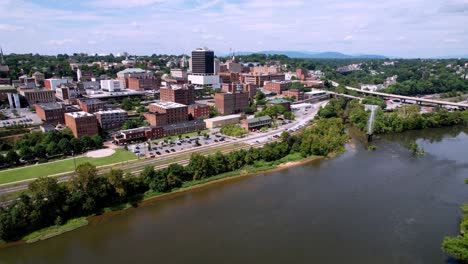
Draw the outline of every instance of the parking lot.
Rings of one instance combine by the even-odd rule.
[[[215,132],[210,132],[207,137],[201,135],[201,136],[186,137],[181,139],[176,138],[171,140],[159,141],[153,141],[136,144],[128,145],[127,147],[129,151],[131,151],[140,157],[145,157],[154,158],[154,157],[166,154],[175,153],[185,150],[192,149],[197,147],[204,146],[220,142],[227,142],[233,140]]]
[[[8,110],[2,110],[2,111],[5,115],[10,117],[9,119],[3,120],[0,121],[0,127],[5,127],[17,125],[32,125],[41,124],[42,122],[38,116],[34,113],[31,112],[27,109],[18,109],[18,113],[19,115],[20,116],[16,117],[11,113],[11,111],[7,109]]]

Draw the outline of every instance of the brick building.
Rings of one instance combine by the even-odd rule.
[[[64,124],[65,122],[64,116],[65,112],[65,108],[61,105],[58,103],[37,103],[39,104],[35,104],[36,114],[39,118],[45,122],[50,123],[54,125],[60,124]]]
[[[106,109],[106,103],[98,99],[80,99],[79,98],[78,103],[80,107],[84,112],[91,113],[91,114],[100,110],[102,110]]]
[[[281,81],[268,81],[264,83],[264,89],[277,94],[279,95],[284,91],[288,90],[291,86],[291,82]]]
[[[299,69],[296,69],[296,75],[298,80],[305,80],[307,76],[307,74],[308,74],[306,70],[301,68],[297,68]]]
[[[160,85],[160,81],[152,72],[148,71],[138,68],[129,68],[124,70],[117,73],[117,80],[122,80],[125,88],[139,91],[144,90],[155,90],[159,89]]]
[[[92,136],[98,134],[98,124],[95,116],[91,114],[81,111],[79,112],[67,113],[63,116],[65,116],[65,125],[71,129],[73,133],[76,138],[86,135]]]
[[[120,128],[127,119],[128,117],[128,112],[122,109],[115,109],[113,110],[104,110],[96,112],[95,113],[96,118],[101,128],[105,130],[110,129],[115,129]]]
[[[197,120],[201,118],[209,118],[210,108],[208,105],[200,104],[190,104],[192,105],[188,105],[188,110],[189,118],[190,120],[190,116],[195,120]]]
[[[219,75],[220,78],[222,83],[227,83],[238,82],[240,79],[240,75],[239,73],[227,72],[220,72]]]
[[[182,104],[171,102],[165,102],[161,101],[159,102],[150,104],[149,107],[149,113],[167,114],[167,124],[172,124],[180,122],[183,122],[188,120],[188,110],[187,106]]]
[[[147,139],[151,139],[160,138],[164,136],[164,131],[162,127],[140,127],[142,128],[138,128],[126,130],[119,131],[121,132],[113,138],[118,144],[134,141],[146,141]]]
[[[124,83],[126,84],[126,88],[133,90],[137,90],[139,91],[146,90],[155,90],[159,89],[160,85],[160,80],[153,78],[142,79],[134,78],[127,78]]]
[[[169,87],[164,87],[160,88],[160,99],[161,101],[178,103],[181,104],[189,105],[194,103],[194,89],[193,85],[189,85],[179,86],[173,85]]]
[[[148,123],[152,126],[160,126],[167,125],[168,123],[168,119],[167,121],[168,116],[166,113],[148,112],[147,112],[143,114]]]
[[[24,89],[20,88],[19,90],[19,94],[20,94],[26,98],[27,102],[31,105],[38,103],[43,103],[56,102],[55,92],[54,90],[38,89]]]
[[[280,73],[278,74],[265,74],[249,73],[247,74],[242,74],[240,79],[242,83],[250,83],[254,84],[258,87],[262,87],[264,86],[264,82],[269,81],[284,81],[285,79],[285,74]]]
[[[218,112],[223,115],[237,113],[241,112],[244,108],[249,106],[249,93],[245,92],[238,92],[234,93],[215,93],[215,107]]]
[[[283,96],[290,97],[294,97],[295,99],[295,101],[300,101],[304,100],[304,92],[301,91],[296,89],[291,89],[293,90],[288,90],[284,91],[281,93]]]
[[[257,86],[254,84],[250,83],[246,83],[242,84],[237,82],[235,83],[223,83],[221,87],[223,92],[228,93],[239,92],[244,91],[242,92],[246,92],[249,94],[249,98],[251,98],[255,96],[257,91]]]

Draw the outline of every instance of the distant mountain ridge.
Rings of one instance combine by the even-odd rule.
[[[350,55],[338,52],[331,51],[327,52],[319,52],[315,53],[313,52],[291,51],[285,51],[267,50],[269,51],[247,52],[249,51],[237,52],[234,54],[239,55],[261,54],[276,55],[274,54],[280,55],[285,55],[291,58],[300,58],[323,59],[354,59],[352,58],[359,59],[384,59],[389,58],[383,55],[365,54]]]

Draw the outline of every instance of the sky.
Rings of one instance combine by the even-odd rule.
[[[165,54],[188,54],[197,47],[207,47],[219,54],[227,54],[231,51],[288,50],[315,52],[336,51],[351,54],[378,54],[401,57],[433,57],[455,55],[468,55],[468,0],[298,0],[118,0],[0,0],[0,44],[6,53],[30,53],[49,54],[85,52],[91,54],[119,53],[124,51],[138,55]]]

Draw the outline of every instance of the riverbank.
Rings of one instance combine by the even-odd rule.
[[[322,160],[326,158],[322,156],[302,157],[301,153],[292,153],[279,160],[270,162],[261,161],[235,171],[229,172],[208,178],[184,183],[182,187],[175,189],[168,193],[152,192],[145,193],[142,199],[136,203],[127,202],[110,207],[104,208],[102,214],[70,219],[66,224],[47,227],[33,232],[25,236],[19,241],[4,243],[0,243],[0,248],[8,247],[26,243],[32,243],[50,238],[69,232],[87,225],[91,223],[98,223],[104,219],[123,212],[128,209],[149,205],[164,199],[169,199],[187,192],[230,181],[246,177],[259,175],[263,173],[272,173],[298,166],[311,162]]]

